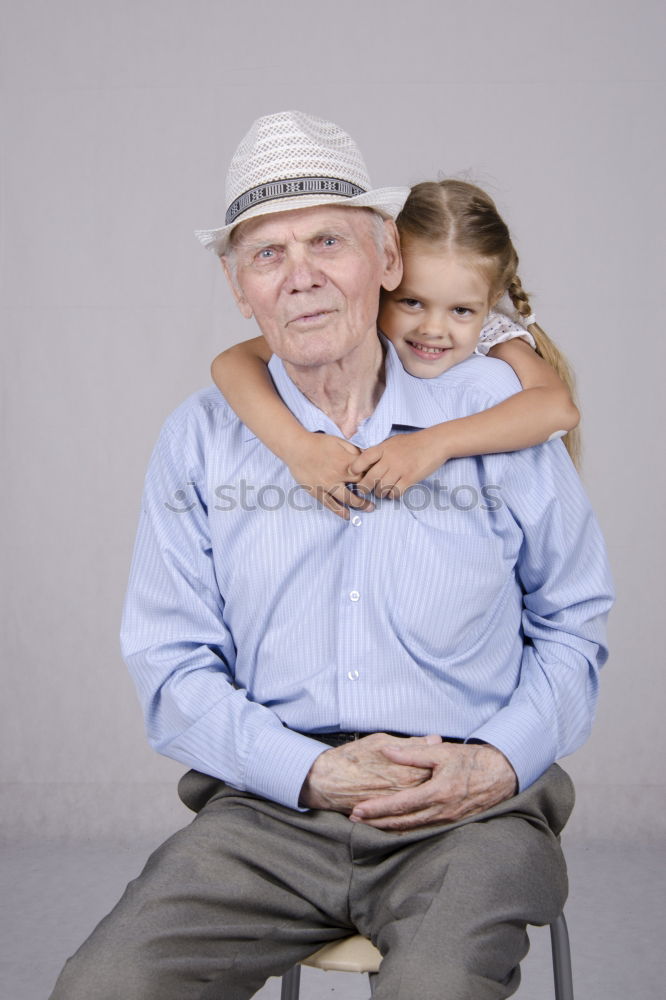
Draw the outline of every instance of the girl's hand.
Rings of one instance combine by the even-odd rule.
[[[361,510],[374,510],[374,503],[366,497],[357,495],[350,490],[346,484],[356,481],[349,469],[350,462],[361,454],[360,449],[344,439],[332,435],[310,432],[306,432],[294,450],[293,458],[286,460],[293,478],[326,507],[342,519],[349,519],[349,507]]]
[[[447,452],[445,441],[445,424],[426,429],[392,436],[380,444],[365,450],[350,464],[349,471],[352,475],[351,481],[356,482],[359,488],[368,493],[373,492],[379,498],[398,499],[412,485],[424,479],[451,457]]]

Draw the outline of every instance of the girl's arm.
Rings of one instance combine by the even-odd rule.
[[[348,469],[350,461],[359,454],[359,449],[342,438],[331,435],[309,432],[299,422],[280,398],[274,387],[267,366],[272,354],[263,337],[257,337],[226,350],[214,359],[210,370],[214,381],[238,416],[275,455],[287,464],[295,480],[315,495],[322,504],[346,520],[349,516],[347,506],[363,509],[372,509],[372,502],[352,493],[345,484],[354,480]]]
[[[579,423],[580,415],[568,389],[551,366],[524,341],[517,338],[491,348],[489,354],[512,366],[524,389],[486,411],[449,422],[446,426],[453,429],[450,447],[455,449],[450,457],[462,457],[479,454],[487,454],[518,450],[545,442],[555,434],[573,430]]]
[[[350,465],[350,471],[364,476],[357,482],[360,488],[373,491],[379,496],[399,497],[410,485],[425,478],[451,458],[518,450],[545,442],[555,434],[572,430],[579,423],[579,413],[567,388],[551,366],[546,362],[525,342],[517,338],[490,349],[490,354],[503,360],[514,369],[523,386],[523,390],[487,410],[405,435],[397,435],[372,448],[366,450]]]

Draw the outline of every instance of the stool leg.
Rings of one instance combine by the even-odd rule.
[[[283,975],[281,989],[280,1000],[299,1000],[300,988],[300,981],[301,969],[299,963],[291,968],[288,972]]]
[[[556,1000],[574,1000],[570,945],[567,926],[563,912],[550,926],[555,994]]]
[[[375,994],[375,988],[377,973],[368,973],[369,985],[370,983],[371,999]]]

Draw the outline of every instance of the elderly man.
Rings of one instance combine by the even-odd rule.
[[[554,920],[566,897],[566,870],[557,839],[573,805],[571,782],[554,761],[585,739],[594,707],[597,670],[605,658],[603,623],[611,598],[602,542],[581,487],[559,441],[524,453],[448,463],[447,484],[481,498],[490,483],[502,502],[452,505],[386,501],[343,522],[295,487],[286,468],[242,425],[216,390],[205,390],[184,403],[167,422],[151,459],[123,626],[124,649],[139,689],[153,746],[193,768],[181,781],[180,795],[198,817],[166,843],[60,975],[53,1000],[242,1000],[326,942],[359,931],[372,938],[384,956],[374,995],[382,1000],[413,997],[470,1000],[505,997],[516,990],[527,941],[524,925]],[[241,313],[255,319],[274,354],[269,368],[280,395],[306,428],[344,436],[363,449],[398,431],[422,427],[492,405],[518,389],[514,375],[502,362],[474,359],[457,366],[435,385],[410,378],[375,329],[379,291],[398,286],[402,265],[393,221],[406,192],[372,189],[354,142],[334,125],[293,111],[260,119],[242,143],[229,170],[226,226],[198,235],[222,256]]]

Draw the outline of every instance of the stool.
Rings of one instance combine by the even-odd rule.
[[[282,977],[281,1000],[299,1000],[300,992],[300,964],[328,971],[337,971],[363,973],[369,974],[371,994],[374,994],[374,974],[378,971],[382,958],[381,954],[368,939],[360,935],[356,935],[329,943],[291,969]],[[550,927],[555,995],[555,1000],[574,1000],[570,948],[568,932],[564,914],[560,914]]]

